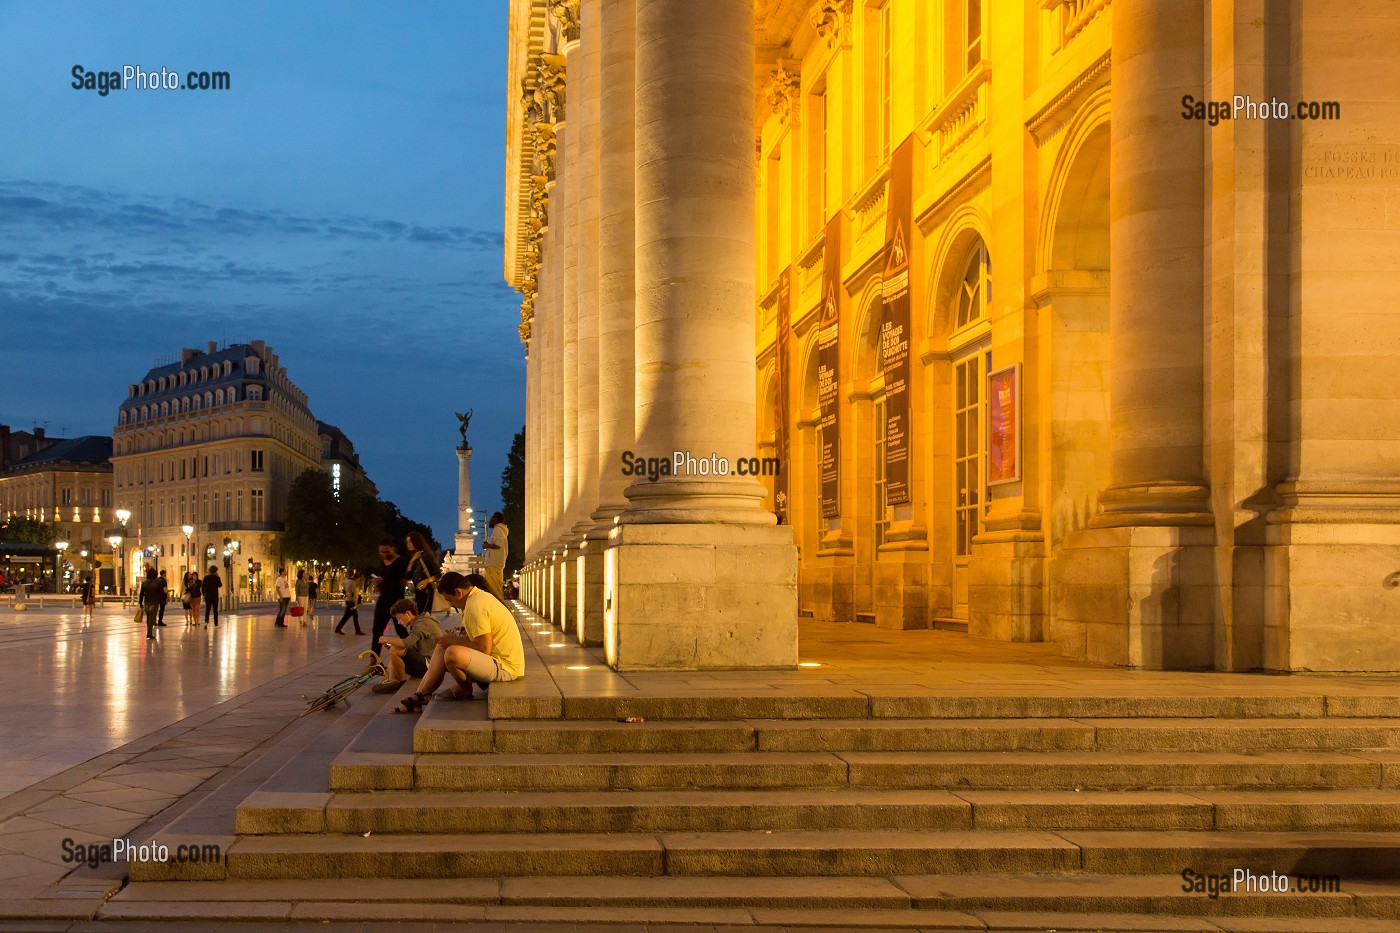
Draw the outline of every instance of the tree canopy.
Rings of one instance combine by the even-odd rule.
[[[282,543],[283,555],[292,560],[316,560],[335,565],[368,566],[374,564],[374,550],[382,539],[390,538],[401,544],[411,530],[421,532],[434,550],[440,548],[429,527],[404,516],[393,502],[374,498],[362,489],[354,487],[342,490],[339,498],[335,495],[329,475],[320,469],[309,468],[296,478],[289,492],[286,515],[286,528]]]
[[[507,559],[503,575],[508,579],[524,564],[525,482],[525,431],[523,427],[514,437],[508,456],[507,464],[501,475],[501,494],[503,505],[502,511],[509,531]]]
[[[37,520],[20,516],[12,516],[5,522],[0,524],[0,540],[35,544],[51,547],[58,539],[58,532],[56,526]]]

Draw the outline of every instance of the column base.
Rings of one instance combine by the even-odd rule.
[[[586,646],[603,645],[604,625],[604,580],[606,536],[588,538],[580,544],[575,561],[574,575],[577,585],[576,593],[577,603],[573,621],[573,634],[579,643]]]
[[[618,670],[705,670],[792,668],[797,662],[796,552],[789,525],[635,525],[614,527],[606,550],[605,609],[605,649],[609,664]]]
[[[1340,509],[1310,511],[1296,508],[1272,515],[1266,533],[1264,667],[1275,671],[1366,672],[1400,672],[1400,580],[1400,516],[1394,506],[1400,497],[1385,505],[1370,503],[1370,508],[1346,514]]]
[[[1044,581],[1045,571],[1045,542],[1042,533],[1027,531],[998,531],[979,534],[973,542],[969,563],[969,602],[968,635],[1007,642],[1039,642],[1045,640]]]
[[[1209,669],[1215,664],[1214,602],[1216,594],[1212,527],[1151,525],[1085,529],[1072,535],[1050,566],[1056,578],[1055,626],[1062,656],[1104,664],[1156,670]]]

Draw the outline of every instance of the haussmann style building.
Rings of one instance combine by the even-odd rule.
[[[349,444],[328,445],[304,393],[293,383],[277,355],[263,341],[181,350],[178,361],[155,367],[127,390],[113,435],[113,464],[116,506],[131,512],[123,545],[128,586],[136,585],[145,565],[162,567],[176,580],[189,568],[203,572],[211,563],[224,569],[224,550],[229,547],[233,578],[223,582],[241,592],[269,591],[278,561],[288,492],[294,480],[306,469],[322,468],[323,449],[333,449],[348,464],[359,464]]]
[[[526,599],[627,669],[791,666],[800,616],[901,628],[949,627],[994,640],[1056,642],[1064,655],[1123,666],[1236,670],[1400,670],[1400,322],[1400,277],[1400,48],[1393,43],[1400,7],[1388,0],[1333,4],[1117,0],[551,0],[511,2],[505,276],[523,294],[521,334],[528,352]],[[717,457],[732,471],[702,473]]]

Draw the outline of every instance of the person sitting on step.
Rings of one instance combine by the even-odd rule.
[[[485,686],[491,683],[512,681],[524,676],[524,657],[523,644],[513,616],[503,604],[492,596],[485,579],[479,574],[462,575],[456,572],[447,572],[439,580],[439,592],[449,605],[462,613],[464,635],[441,635],[417,691],[396,707],[394,712],[407,713],[420,712],[449,673],[457,686],[437,695],[439,699],[472,699],[472,683]]]
[[[388,649],[388,675],[385,680],[371,689],[376,693],[392,693],[404,684],[408,675],[421,678],[427,673],[429,659],[436,649],[436,639],[444,635],[436,619],[429,613],[420,614],[415,601],[404,597],[391,606],[391,616],[408,634],[403,638],[387,634],[379,637],[379,643]]]

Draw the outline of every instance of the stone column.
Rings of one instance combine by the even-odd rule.
[[[579,421],[580,390],[579,373],[579,248],[580,244],[579,207],[582,156],[581,133],[583,123],[580,86],[582,82],[581,43],[576,28],[563,45],[568,83],[567,117],[564,128],[565,145],[557,161],[558,184],[563,200],[558,229],[561,237],[564,371],[561,398],[564,412],[563,459],[564,507],[559,531],[562,538],[571,543],[578,537],[572,529],[579,517],[580,478]]]
[[[1100,662],[1151,668],[1207,667],[1214,659],[1212,530],[1205,474],[1204,413],[1205,133],[1183,131],[1179,102],[1185,93],[1202,99],[1208,41],[1203,0],[1115,6],[1112,27],[1113,109],[1111,135],[1109,340],[1110,486],[1099,496],[1102,510],[1065,556],[1058,634],[1065,652]]]
[[[636,333],[635,338],[637,454],[670,460],[679,451],[678,474],[626,488],[629,505],[611,535],[607,559],[605,646],[610,662],[621,669],[688,669],[792,666],[796,660],[796,554],[789,529],[762,508],[764,486],[731,472],[738,458],[756,454],[754,235],[755,175],[753,162],[754,52],[753,0],[640,0],[637,9],[636,112]],[[721,460],[731,471],[716,476]]]
[[[578,219],[578,298],[579,316],[578,369],[579,379],[578,432],[579,510],[572,531],[578,538],[574,572],[577,584],[574,616],[569,622],[576,639],[583,644],[601,644],[603,624],[603,542],[595,540],[590,548],[587,538],[596,525],[593,515],[599,501],[599,415],[600,411],[599,250],[600,91],[602,51],[601,0],[583,0],[580,6],[581,54],[581,77],[575,108],[580,128]]]
[[[622,472],[622,455],[635,445],[634,420],[635,240],[634,231],[636,0],[617,0],[601,5],[601,50],[602,88],[599,124],[599,185],[598,314],[599,384],[598,504],[592,515],[595,522],[584,543],[586,555],[601,558],[616,518],[628,506],[624,491],[629,482]],[[594,558],[585,569],[586,605],[583,632],[584,643],[602,642],[605,595],[603,561]]]

